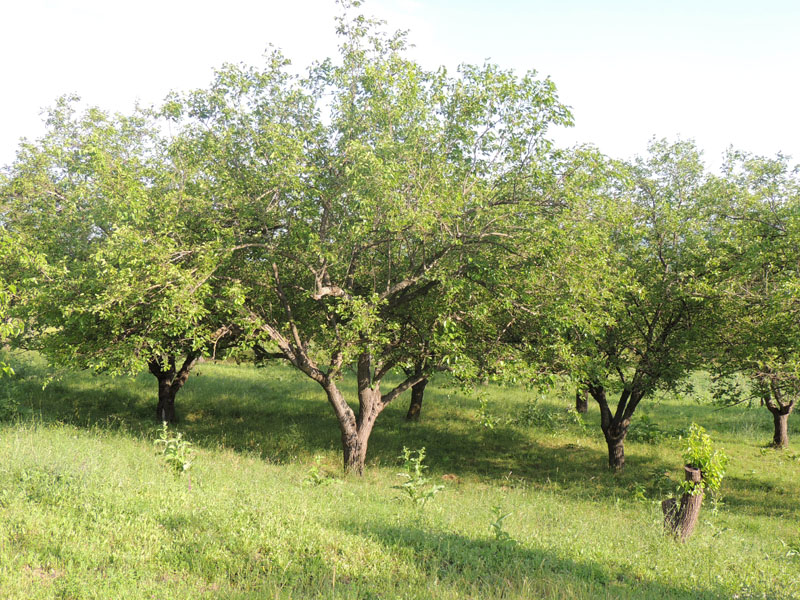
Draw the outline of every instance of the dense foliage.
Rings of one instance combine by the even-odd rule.
[[[76,98],[62,98],[49,113],[45,137],[23,145],[0,181],[0,335],[20,347],[39,350],[56,364],[120,374],[148,370],[159,380],[158,420],[173,420],[175,396],[199,358],[229,351],[241,357],[285,360],[321,387],[340,427],[345,468],[361,474],[373,425],[384,408],[412,387],[420,394],[432,372],[447,371],[464,382],[491,379],[539,384],[564,375],[597,400],[611,468],[624,466],[624,442],[638,404],[661,390],[676,390],[695,369],[710,368],[720,379],[742,373],[775,418],[775,446],[788,445],[787,424],[798,390],[798,178],[786,160],[733,155],[720,176],[708,174],[692,142],[653,141],[646,155],[626,164],[588,148],[557,149],[548,138],[550,128],[572,124],[552,82],[531,72],[520,76],[490,64],[429,71],[408,58],[405,33],[388,34],[346,2],[337,27],[342,40],[338,57],[314,64],[304,76],[292,75],[287,59],[274,50],[260,67],[225,65],[206,89],[172,94],[160,108],[124,116],[77,108]],[[351,401],[340,384],[347,371],[356,373],[357,389]],[[730,385],[719,395],[737,401]]]

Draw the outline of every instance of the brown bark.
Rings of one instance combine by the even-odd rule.
[[[365,465],[367,446],[366,440],[362,440],[358,433],[354,434],[348,434],[342,433],[344,467],[345,471],[359,476],[363,475]]]
[[[662,502],[662,510],[664,514],[664,525],[666,529],[678,538],[681,542],[685,542],[691,535],[697,523],[704,493],[693,494],[686,492],[681,497],[679,507],[673,497]],[[685,473],[686,481],[694,485],[700,484],[702,477],[700,469],[685,465]]]
[[[643,396],[642,392],[638,390],[623,389],[620,395],[615,412],[612,414],[606,395],[604,387],[600,385],[590,385],[587,390],[598,403],[601,414],[601,428],[607,443],[608,451],[608,463],[610,470],[621,471],[625,466],[624,441],[630,425],[632,414]]]
[[[345,419],[344,424],[340,419],[340,426],[342,430],[343,463],[345,471],[359,476],[363,475],[369,439],[378,415],[382,409],[380,398],[380,392],[372,389],[359,390],[359,413],[356,419]]]
[[[427,377],[412,386],[411,402],[406,416],[406,420],[411,421],[419,421],[420,418],[425,388],[428,382]]]
[[[161,376],[158,380],[158,401],[156,409],[156,414],[158,422],[164,422],[173,423],[176,421],[175,408],[175,394],[172,389],[171,383],[171,378]]]
[[[605,434],[608,450],[608,461],[609,469],[616,471],[621,471],[624,467],[625,463],[624,446],[624,439],[627,433],[627,427],[623,432],[615,434],[609,433]]]
[[[787,398],[775,381],[771,381],[762,398],[762,402],[773,415],[774,431],[772,446],[777,449],[783,449],[788,448],[789,444],[788,425],[788,417],[792,413],[795,403],[793,399]]]
[[[587,413],[588,409],[588,390],[578,388],[576,391],[576,401],[575,408],[576,412],[581,413]]]
[[[773,411],[774,431],[772,446],[778,449],[785,449],[789,446],[788,423],[789,411]]]
[[[149,370],[158,379],[158,401],[156,409],[156,417],[159,422],[175,423],[177,419],[175,409],[175,398],[177,394],[187,381],[191,370],[199,358],[199,353],[188,353],[180,369],[176,369],[175,356],[170,356],[160,360],[152,360],[149,365]]]
[[[358,361],[357,378],[358,388],[359,408],[357,416],[346,402],[343,395],[334,382],[327,379],[323,386],[338,418],[341,431],[343,454],[343,463],[345,471],[357,475],[363,475],[369,438],[377,418],[385,405],[380,392],[380,382],[373,383],[371,375],[371,361],[368,355],[362,355]]]
[[[335,412],[341,429],[344,467],[346,472],[358,475],[363,475],[369,439],[378,416],[387,405],[408,389],[422,380],[422,376],[413,375],[385,394],[381,394],[380,385],[383,377],[389,370],[387,365],[373,367],[371,356],[365,353],[359,356],[357,366],[357,383],[359,404],[358,415],[354,413],[333,380],[324,374],[320,383],[325,390],[329,401]]]

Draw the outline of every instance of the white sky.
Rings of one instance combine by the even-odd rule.
[[[368,0],[362,10],[388,20],[391,28],[409,28],[414,57],[428,67],[488,60],[521,71],[533,68],[556,81],[562,101],[572,106],[577,126],[556,136],[561,143],[589,142],[612,156],[627,157],[643,152],[651,136],[694,138],[711,166],[717,166],[727,145],[761,154],[787,153],[800,163],[800,2],[772,0],[749,1],[735,0]],[[207,86],[213,68],[225,62],[259,63],[268,42],[282,48],[298,67],[336,53],[333,16],[338,10],[333,0],[49,0],[0,0],[0,60],[3,92],[0,96],[0,165],[11,162],[20,137],[37,138],[42,132],[40,110],[62,94],[75,91],[87,102],[110,110],[129,111],[137,99],[146,104],[157,103],[170,91]]]

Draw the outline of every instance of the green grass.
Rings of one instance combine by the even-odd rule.
[[[157,454],[153,378],[111,379],[72,372],[41,390],[45,368],[33,357],[14,357],[18,380],[0,383],[0,399],[14,397],[21,416],[0,426],[0,597],[5,598],[628,598],[800,598],[800,454],[764,449],[771,436],[771,418],[765,409],[722,409],[668,396],[641,405],[651,422],[638,436],[656,443],[626,443],[627,469],[620,475],[608,473],[596,406],[591,406],[583,427],[565,411],[573,399],[568,390],[541,395],[518,388],[483,387],[498,423],[492,430],[477,423],[478,400],[437,380],[427,388],[422,423],[405,423],[405,398],[382,413],[370,442],[367,474],[362,478],[342,478],[339,435],[334,416],[318,387],[288,368],[203,364],[178,397],[179,431],[195,445],[191,490],[186,476],[176,476]],[[707,501],[694,536],[684,546],[663,535],[660,502],[677,483],[681,446],[675,435],[694,421],[703,425],[731,459],[722,502],[714,511]],[[430,479],[446,486],[422,510],[401,497],[398,456],[404,447],[426,447]],[[501,523],[510,540],[497,539],[491,527],[499,512],[511,514]],[[791,435],[798,441],[798,424],[790,420]]]

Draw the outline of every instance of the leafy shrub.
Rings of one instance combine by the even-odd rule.
[[[673,432],[669,430],[660,428],[648,415],[644,414],[641,417],[632,423],[628,432],[627,437],[629,441],[652,444],[657,444],[673,436]]]
[[[587,426],[582,415],[573,408],[566,411],[548,409],[540,405],[538,399],[533,399],[513,417],[508,420],[509,424],[527,427],[534,427],[544,429],[548,431],[555,431],[567,429],[569,426],[576,425],[582,432],[586,432]]]
[[[484,393],[478,396],[479,402],[479,407],[477,411],[477,420],[483,427],[491,430],[495,428],[495,426],[499,424],[501,419],[495,415],[491,415],[488,410],[488,399]]]
[[[713,448],[710,436],[706,433],[704,428],[692,422],[683,452],[683,460],[686,465],[699,469],[703,475],[700,483],[683,482],[684,489],[694,495],[702,493],[705,489],[718,494],[728,461],[728,458],[722,450]]]
[[[176,475],[185,474],[189,476],[188,472],[192,465],[192,460],[194,457],[194,453],[191,442],[183,439],[183,434],[178,432],[173,436],[169,430],[166,420],[159,431],[159,437],[154,443],[157,447],[161,445],[161,456],[164,464],[172,470]],[[191,490],[191,479],[189,479],[189,486]]]
[[[9,385],[0,395],[0,422],[13,420],[19,413],[20,405],[17,399],[13,395]]]
[[[422,507],[439,492],[444,489],[444,485],[428,485],[430,480],[423,475],[428,466],[422,464],[425,456],[425,447],[415,452],[404,446],[402,454],[399,457],[403,462],[404,471],[397,475],[404,478],[406,482],[392,487],[401,490],[406,498],[410,500],[415,504]]]
[[[20,414],[20,404],[17,398],[19,391],[13,380],[18,377],[12,368],[4,363],[0,362],[0,381],[3,381],[0,385],[0,422],[12,420]]]
[[[322,469],[321,462],[323,457],[318,454],[315,458],[314,464],[308,470],[306,477],[303,481],[304,485],[315,486],[319,486],[329,484],[332,480],[331,476]]]

